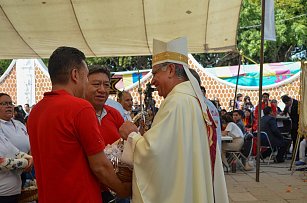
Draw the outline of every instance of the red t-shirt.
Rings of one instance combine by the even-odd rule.
[[[112,107],[107,105],[104,105],[104,109],[106,110],[107,114],[102,118],[100,127],[101,131],[105,144],[106,145],[111,144],[118,140],[121,137],[118,130],[120,126],[124,123],[124,120],[119,111]]]
[[[99,126],[94,109],[90,103],[85,100],[75,97],[62,90],[45,93],[43,98],[32,110],[27,123],[28,131],[30,138],[31,150],[34,160],[34,164],[38,186],[39,200],[40,203],[71,202],[76,203],[92,203],[101,202],[100,184],[92,173],[88,163],[87,156],[92,155],[103,151],[105,145],[100,133]]]

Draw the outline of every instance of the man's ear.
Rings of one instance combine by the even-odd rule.
[[[78,83],[77,82],[79,79],[79,71],[75,68],[71,70],[71,76],[70,74],[71,79],[74,83]]]
[[[168,67],[169,65],[168,78],[171,78],[175,76],[177,74],[175,73],[176,69],[175,71],[176,67],[175,64],[169,64]]]

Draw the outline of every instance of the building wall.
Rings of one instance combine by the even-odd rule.
[[[0,92],[9,94],[11,97],[13,102],[16,103],[17,99],[17,90],[16,73],[16,66],[14,66],[9,73],[7,77],[6,77],[1,81],[0,82]]]

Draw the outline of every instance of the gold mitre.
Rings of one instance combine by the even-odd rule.
[[[171,62],[180,64],[188,66],[188,57],[187,42],[187,38],[185,37],[181,37],[175,39],[168,42],[164,42],[159,40],[153,39],[153,51],[152,62],[152,66],[163,63],[167,62]]]

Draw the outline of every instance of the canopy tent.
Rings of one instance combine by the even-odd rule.
[[[88,57],[95,56],[149,55],[151,54],[153,37],[165,41],[182,36],[187,36],[189,43],[189,53],[210,52],[222,52],[236,50],[236,32],[238,23],[241,0],[129,0],[114,0],[110,1],[104,0],[33,0],[29,1],[11,0],[0,0],[0,59],[21,58],[48,58],[55,49],[60,46],[73,46],[83,51]]]

